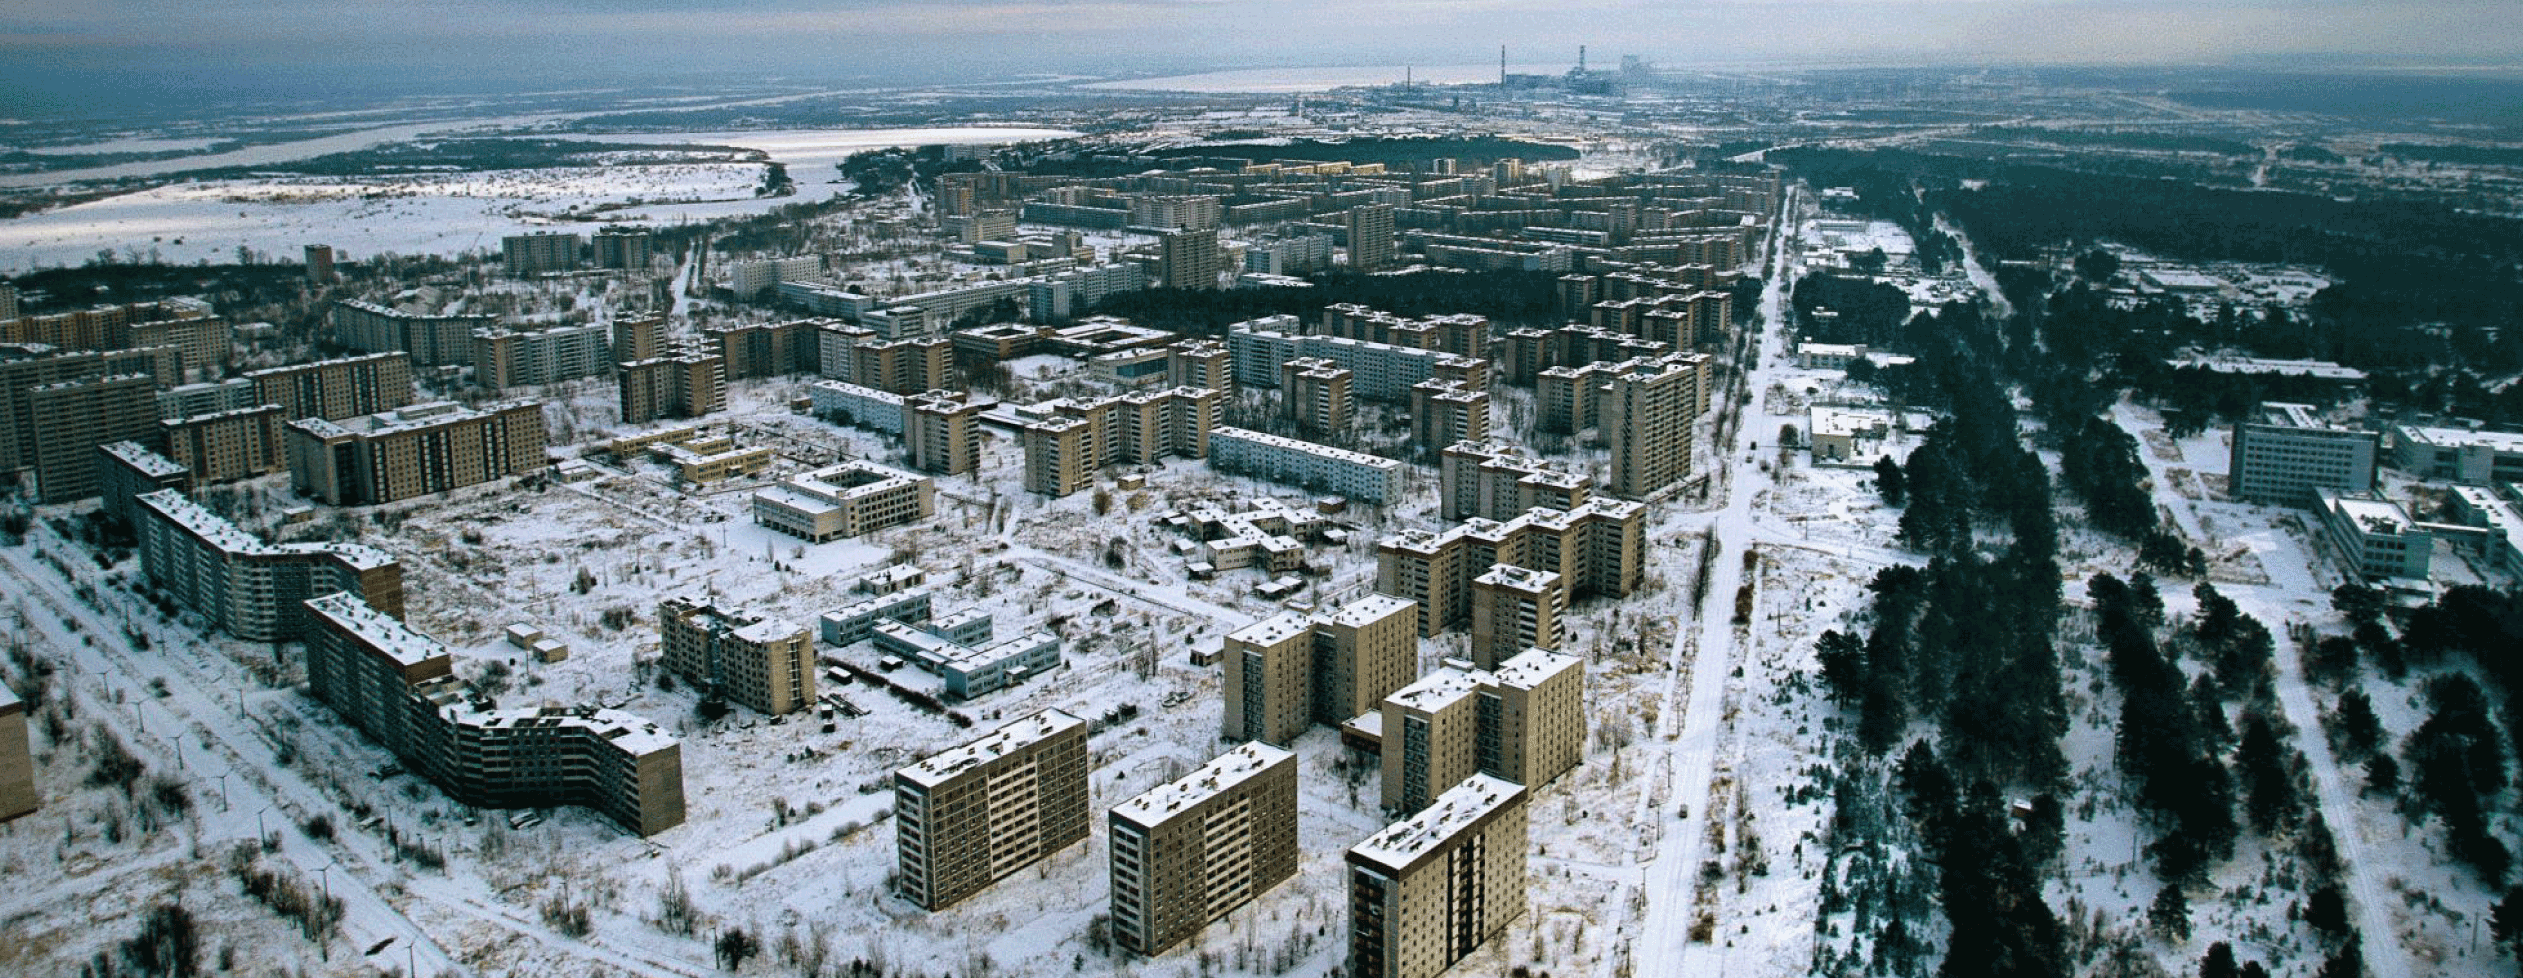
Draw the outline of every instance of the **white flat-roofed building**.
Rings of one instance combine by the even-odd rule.
[[[1043,631],[1028,632],[1006,640],[993,641],[991,617],[979,609],[970,610],[919,624],[890,618],[872,621],[867,629],[877,651],[903,660],[943,678],[948,695],[962,700],[991,693],[1062,666],[1059,638]]]
[[[2342,559],[2365,579],[2425,581],[2430,579],[2435,536],[2411,518],[2402,506],[2368,492],[2345,493],[2329,489],[2316,490],[2317,509],[2330,542],[2337,548]]]
[[[1212,469],[1334,493],[1352,501],[1378,505],[1400,498],[1402,464],[1396,460],[1233,427],[1216,427],[1209,435],[1209,458]]]
[[[906,399],[902,396],[859,385],[837,381],[821,381],[808,386],[813,410],[817,416],[843,423],[897,435],[903,432]]]
[[[819,616],[819,637],[826,645],[845,646],[867,640],[872,634],[872,627],[879,621],[896,621],[914,624],[929,620],[932,613],[933,593],[925,587],[914,588],[877,595]]]
[[[1425,809],[1370,836],[1347,852],[1350,940],[1347,973],[1355,978],[1434,978],[1500,932],[1526,909],[1527,792],[1522,786],[1476,774],[1440,796]]]
[[[1089,766],[1085,720],[1054,708],[1017,719],[983,736],[897,771],[894,780],[899,888],[904,897],[930,911],[944,909],[997,881],[1088,837]]]
[[[2441,427],[2400,426],[2393,429],[2394,460],[2397,468],[2419,478],[2475,485],[2492,486],[2523,482],[2523,434]]]
[[[2317,505],[2316,490],[2369,491],[2374,487],[2379,438],[2375,432],[2344,428],[2324,423],[2311,405],[2266,401],[2234,426],[2229,463],[2229,496],[2245,502],[2306,508]]]
[[[1129,953],[1155,955],[1195,935],[1206,926],[1295,875],[1299,860],[1296,756],[1286,749],[1246,742],[1182,777],[1151,789],[1109,810],[1111,930],[1114,942]]]
[[[851,461],[791,477],[779,485],[754,492],[752,502],[754,517],[761,525],[817,543],[864,534],[928,518],[934,514],[934,481],[926,477],[898,472],[865,461]]]

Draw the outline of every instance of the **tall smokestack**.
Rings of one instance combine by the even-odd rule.
[[[1587,67],[1586,46],[1581,44],[1580,49],[1580,62],[1577,68],[1581,74],[1585,72]]]
[[[1507,47],[1502,44],[1500,58],[1500,83],[1503,89],[1507,83],[1508,68],[1507,55]]]

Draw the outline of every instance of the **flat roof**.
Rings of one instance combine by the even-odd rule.
[[[1014,720],[975,740],[939,753],[898,771],[897,778],[925,787],[934,788],[975,767],[1074,729],[1084,730],[1085,720],[1055,708]]]
[[[1386,697],[1386,703],[1395,703],[1424,712],[1434,712],[1476,690],[1487,676],[1483,673],[1448,665],[1438,667]]]
[[[1142,826],[1153,826],[1171,816],[1231,790],[1278,765],[1295,763],[1295,755],[1288,750],[1258,742],[1248,742],[1224,753],[1179,779],[1155,787],[1112,808],[1111,814]]]
[[[1338,624],[1355,627],[1379,621],[1402,611],[1415,609],[1415,603],[1398,597],[1377,593],[1373,593],[1342,606],[1323,618]]]
[[[360,598],[347,592],[338,592],[306,600],[308,609],[350,631],[369,646],[405,667],[449,655],[444,645],[411,629],[407,624],[373,608]]]
[[[1226,637],[1227,641],[1263,645],[1271,645],[1308,629],[1305,621],[1294,614],[1285,612],[1248,624],[1229,633]]]
[[[2483,448],[2500,452],[2523,453],[2523,434],[2504,432],[2438,427],[2405,426],[2399,429],[2400,437],[2433,447],[2446,448]]]
[[[188,468],[135,442],[129,441],[119,441],[103,446],[103,450],[108,454],[149,476],[156,477],[180,476],[188,473]]]
[[[1436,798],[1429,807],[1368,837],[1349,850],[1351,858],[1399,873],[1506,806],[1520,802],[1525,794],[1524,787],[1486,775],[1476,774]],[[1512,844],[1525,845],[1522,838]]]
[[[1539,648],[1528,649],[1500,663],[1491,674],[1499,685],[1521,689],[1532,689],[1572,669],[1582,669],[1582,661],[1577,656]]]

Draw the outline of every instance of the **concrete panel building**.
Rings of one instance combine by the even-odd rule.
[[[971,474],[979,469],[981,456],[981,435],[979,417],[988,405],[967,393],[939,390],[932,390],[905,398],[902,433],[913,466],[923,471],[953,475]]]
[[[1538,789],[1582,761],[1586,728],[1583,661],[1573,656],[1536,649],[1517,654],[1486,670],[1456,659],[1388,696],[1380,706],[1381,799],[1384,809],[1401,815],[1417,811],[1455,785],[1478,773]]]
[[[2523,434],[2438,427],[2400,426],[2393,429],[2392,436],[2395,466],[2417,478],[2482,486],[2500,486],[2523,481]]]
[[[1355,978],[1433,978],[1495,936],[1526,910],[1528,833],[1524,787],[1477,774],[1448,791],[1416,815],[1381,830],[1348,851],[1350,938],[1347,973]]]
[[[279,405],[284,421],[312,418],[335,420],[390,411],[413,403],[412,355],[402,352],[386,352],[247,372],[243,377],[252,384],[252,403]]]
[[[1385,270],[1394,264],[1396,255],[1395,238],[1396,225],[1394,210],[1389,204],[1367,204],[1353,207],[1343,213],[1341,222],[1348,251],[1349,263],[1353,271],[1370,272]]]
[[[278,405],[270,404],[159,422],[170,460],[190,471],[193,485],[215,485],[287,471],[284,412]]]
[[[934,482],[928,478],[897,472],[864,461],[851,461],[794,476],[771,488],[756,491],[751,499],[754,516],[758,524],[816,543],[861,535],[931,517],[934,513]]]
[[[1181,778],[1155,787],[1108,812],[1111,934],[1115,944],[1134,955],[1158,955],[1295,875],[1299,859],[1296,757],[1291,752],[1264,744],[1248,743],[1232,749]]]
[[[1333,493],[1351,501],[1379,505],[1399,498],[1401,491],[1401,463],[1395,460],[1223,425],[1211,430],[1208,457],[1213,470]]]
[[[46,503],[66,502],[97,495],[101,490],[99,449],[104,445],[126,440],[155,439],[157,425],[154,381],[146,374],[106,375],[39,385],[21,391],[27,412],[30,457],[40,500]]]
[[[1472,580],[1471,650],[1475,664],[1490,669],[1498,662],[1528,648],[1557,649],[1560,640],[1558,620],[1567,603],[1565,582],[1558,574],[1498,563]]]
[[[335,338],[351,349],[369,353],[400,351],[410,353],[410,363],[424,367],[471,363],[473,352],[471,337],[475,332],[496,328],[496,321],[490,316],[416,314],[364,301],[346,300],[337,303],[329,313]]]
[[[582,805],[640,835],[651,836],[684,822],[685,806],[679,742],[649,721],[621,711],[588,707],[495,709],[453,674],[452,657],[443,646],[342,592],[306,602],[311,623],[306,657],[310,691],[417,772],[433,781],[459,804],[493,809]]]
[[[502,241],[502,256],[504,269],[509,276],[520,277],[574,270],[581,267],[585,238],[573,233],[547,231],[503,236]]]
[[[718,607],[695,598],[668,598],[660,604],[657,615],[662,649],[661,664],[715,696],[763,713],[777,715],[805,708],[816,696],[813,640],[806,628],[785,621]]]
[[[123,527],[137,527],[137,497],[170,488],[184,494],[191,489],[191,475],[186,467],[135,442],[123,440],[100,447],[100,498],[102,511],[112,520]]]
[[[2401,505],[2369,492],[2344,492],[2327,488],[2316,489],[2316,511],[2328,541],[2347,568],[2366,580],[2420,582],[2431,579],[2436,535],[2425,525],[2417,523]]]
[[[0,686],[0,824],[35,812],[41,804],[40,793],[36,785],[26,705],[16,694],[5,686]],[[1293,779],[1288,789],[1293,802]]]
[[[1476,517],[1505,522],[1536,508],[1566,511],[1586,503],[1591,496],[1593,480],[1582,474],[1561,470],[1502,442],[1468,441],[1448,445],[1440,455],[1440,517],[1451,521]]]
[[[606,374],[617,360],[611,348],[612,329],[604,325],[591,323],[529,331],[487,330],[473,336],[475,383],[490,390],[551,383]]]
[[[1351,395],[1352,372],[1325,358],[1299,358],[1282,364],[1280,415],[1296,421],[1303,430],[1318,434],[1335,433],[1346,429],[1352,416]]]
[[[1316,723],[1334,725],[1375,708],[1386,695],[1408,683],[1417,667],[1417,615],[1411,603],[1385,595],[1369,595],[1325,614],[1309,617],[1281,613],[1227,634],[1222,647],[1225,738],[1285,745]]]
[[[1435,635],[1462,624],[1473,616],[1475,580],[1497,564],[1557,574],[1568,601],[1628,594],[1640,585],[1645,550],[1643,505],[1622,500],[1594,499],[1566,512],[1538,508],[1505,523],[1476,518],[1444,531],[1407,530],[1379,540],[1376,591],[1412,601],[1420,608],[1420,634]]]
[[[1487,440],[1490,430],[1490,394],[1484,390],[1471,389],[1456,381],[1433,378],[1414,385],[1411,390],[1411,419],[1414,443],[1427,451],[1462,442]]]
[[[1088,837],[1089,765],[1085,720],[1058,710],[1046,710],[1009,723],[973,741],[928,758],[895,773],[895,818],[900,893],[914,904],[931,911],[945,909],[999,880]]]
[[[1227,269],[1224,251],[1214,230],[1179,230],[1161,235],[1158,283],[1162,288],[1177,289],[1212,290],[1219,288],[1219,279]]]
[[[696,348],[684,348],[659,357],[619,363],[619,407],[623,424],[640,424],[667,418],[697,418],[723,410],[726,405],[724,359],[719,355]]]
[[[1224,394],[1218,390],[1180,387],[1085,400],[1060,399],[1020,409],[1019,441],[1025,453],[1027,490],[1060,497],[1091,486],[1095,472],[1112,464],[1151,464],[1167,457],[1199,458],[1206,455]]]
[[[332,421],[312,417],[287,425],[289,463],[295,488],[333,505],[364,505],[389,502],[483,483],[540,469],[546,465],[544,420],[540,402],[527,401],[472,410],[447,402],[416,405],[379,414]]]
[[[123,381],[100,388],[83,388],[78,385],[138,374],[172,379],[173,352],[165,349],[65,353],[43,344],[0,344],[0,470],[19,472],[35,468],[39,485],[58,485],[65,492],[95,493],[97,448],[121,440],[152,441],[154,430],[126,431],[113,438],[104,436],[127,426],[127,412],[119,402],[103,405],[115,410],[113,417],[62,415],[83,400],[122,401],[134,387],[146,388],[149,384]],[[84,459],[66,455],[82,442],[86,442]],[[155,393],[143,393],[150,401],[151,426],[155,425]],[[47,464],[54,469],[52,479],[42,479]],[[64,501],[82,496],[68,495],[45,501]]]
[[[2348,429],[2324,423],[2311,405],[2270,402],[2261,404],[2234,427],[2229,462],[2228,494],[2234,499],[2259,504],[2309,508],[2316,506],[2318,489],[2362,492],[2374,489],[2379,437],[2376,432]]]
[[[203,615],[215,627],[247,641],[283,641],[304,638],[308,626],[304,604],[308,598],[345,591],[385,615],[400,617],[403,612],[402,570],[397,560],[383,552],[360,544],[267,544],[173,490],[161,490],[135,499],[137,547],[145,579],[177,602]]]

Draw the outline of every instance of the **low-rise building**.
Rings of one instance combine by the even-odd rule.
[[[2328,539],[2348,566],[2366,580],[2429,581],[2436,536],[2414,521],[2403,507],[2369,492],[2343,492],[2325,488],[2316,490],[2317,510]]]
[[[2523,482],[2523,434],[2453,428],[2404,425],[2392,430],[2395,466],[2417,478],[2482,486],[2497,486]]]
[[[1140,956],[1160,954],[1296,874],[1299,859],[1296,757],[1289,750],[1249,742],[1232,749],[1181,778],[1159,785],[1109,810],[1111,935],[1116,946]]]
[[[1047,710],[1015,720],[964,745],[934,755],[895,773],[894,820],[897,837],[897,878],[901,895],[926,910],[944,910],[1001,879],[1087,838],[1089,827],[1089,761],[1085,720],[1058,710]]]
[[[759,524],[816,543],[860,535],[932,517],[934,513],[934,481],[928,478],[893,471],[864,461],[852,461],[794,476],[773,487],[756,491],[752,497],[754,517]]]
[[[908,622],[892,617],[880,618],[866,626],[878,652],[894,656],[941,677],[950,698],[965,699],[985,695],[1063,666],[1058,638],[1046,632],[1029,632],[1004,640],[995,640],[991,617],[975,608],[941,619]]]

